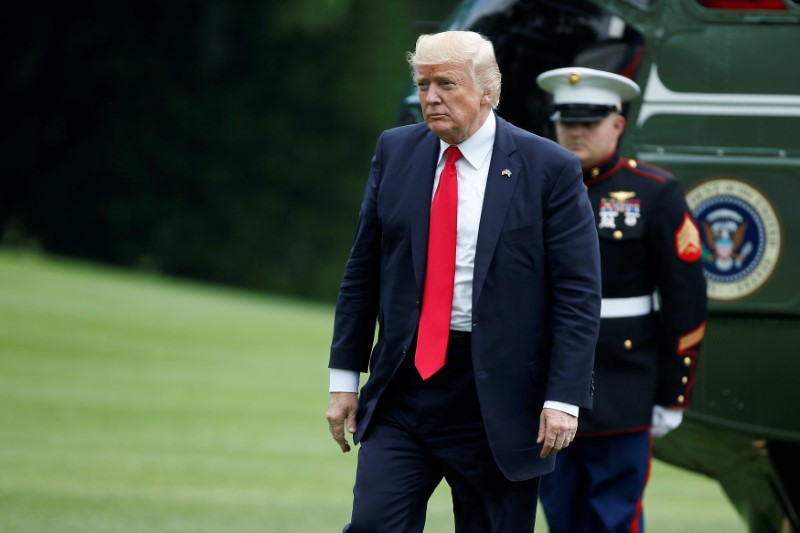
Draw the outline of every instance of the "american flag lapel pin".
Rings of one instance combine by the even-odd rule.
[[[506,178],[510,178],[512,174],[511,170],[509,169],[505,169],[501,171],[501,175],[505,176]]]

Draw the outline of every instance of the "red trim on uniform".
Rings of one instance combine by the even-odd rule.
[[[600,437],[616,435],[621,435],[639,432],[647,430],[650,430],[651,426],[647,425],[648,426],[644,426],[621,430],[617,430],[601,432],[590,432],[576,433],[575,437]]]
[[[698,353],[699,352],[693,351],[695,352],[688,352],[683,355],[683,358],[687,356],[691,358],[692,362],[689,368],[689,380],[686,386],[685,392],[684,394],[685,398],[684,404],[677,407],[684,409],[687,409],[689,405],[689,399],[691,396],[691,391],[692,391],[695,379],[695,371]]]
[[[643,166],[646,167],[652,171],[656,171],[666,175],[670,177],[674,178],[674,174],[663,168],[643,160],[636,160],[639,166]]]
[[[618,158],[616,150],[596,164],[591,166],[582,168],[584,184],[588,186],[603,180],[619,169],[622,163],[622,158]],[[591,171],[594,169],[601,170],[615,159],[614,165],[596,176],[591,176]]]
[[[622,167],[624,163],[622,159],[620,157],[620,160],[608,171],[597,178],[598,179],[604,179],[608,177],[613,173],[617,171]]]
[[[635,513],[631,523],[630,533],[639,533],[640,531],[639,525],[642,512],[642,508],[644,492],[648,483],[651,472],[652,462],[653,438],[650,434],[649,444],[650,442],[650,450],[648,456],[648,463],[646,476],[644,485],[640,494],[639,500],[637,501]]]
[[[627,168],[632,172],[642,176],[662,183],[666,182],[665,178],[649,172],[645,170],[638,167],[639,160],[635,160],[637,161],[637,167],[635,168],[628,166]]]
[[[696,347],[704,338],[706,330],[706,321],[704,321],[694,329],[679,337],[678,342],[678,347],[677,351],[679,355],[683,355],[687,353],[689,349]]]
[[[670,408],[686,410],[689,406],[689,402],[695,379],[695,373],[698,354],[698,351],[690,349],[699,345],[703,339],[705,334],[706,322],[704,321],[696,328],[679,339],[676,355],[681,358],[688,357],[691,359],[691,365],[687,368],[688,380],[684,393],[684,403],[669,405]],[[694,343],[683,347],[680,346],[681,339],[692,337],[690,341]]]

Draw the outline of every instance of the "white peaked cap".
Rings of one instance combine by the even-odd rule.
[[[543,90],[554,95],[554,105],[571,104],[607,105],[614,106],[630,100],[640,95],[640,89],[638,85],[628,78],[617,74],[583,67],[565,67],[544,72],[537,77],[537,84]]]
[[[637,84],[626,77],[616,74],[584,67],[565,67],[544,72],[537,77],[537,83],[541,89],[553,95],[555,113],[550,117],[552,121],[571,122],[591,122],[600,120],[613,112],[622,110],[622,103],[630,100],[641,94]]]

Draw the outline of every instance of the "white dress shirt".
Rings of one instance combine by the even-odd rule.
[[[496,131],[496,118],[492,111],[482,126],[471,136],[457,146],[463,155],[456,163],[458,188],[456,260],[451,320],[451,330],[471,331],[472,321],[472,286],[476,246],[484,197]],[[336,369],[330,369],[330,392],[357,392],[359,385],[359,373],[355,371]],[[432,200],[446,162],[445,151],[451,146],[440,139],[440,150],[431,197]],[[578,415],[579,407],[561,402],[546,401],[543,407],[561,410],[574,416]]]

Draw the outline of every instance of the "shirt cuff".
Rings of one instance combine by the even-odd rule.
[[[556,401],[545,401],[543,408],[555,409],[566,413],[571,415],[577,418],[579,414],[579,406],[567,403]]]
[[[355,371],[331,368],[330,369],[330,381],[329,392],[350,392],[357,393],[359,386],[359,372]]]

